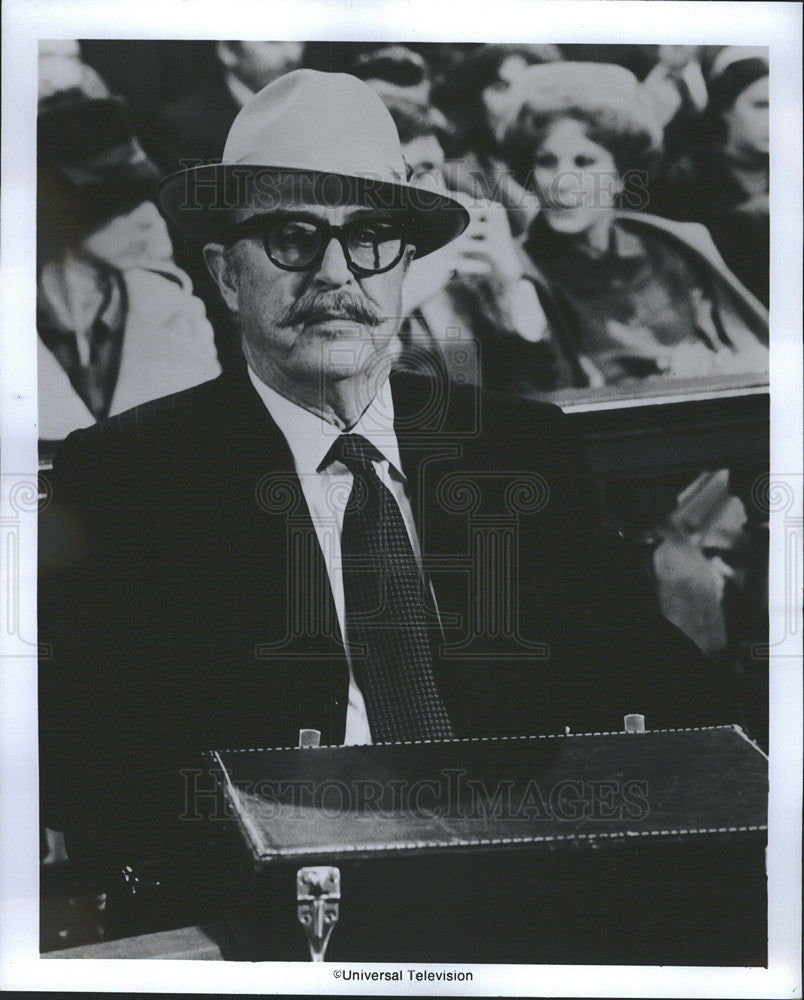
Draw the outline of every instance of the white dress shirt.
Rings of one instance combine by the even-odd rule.
[[[342,635],[346,636],[344,591],[341,556],[341,537],[345,508],[352,488],[353,474],[339,461],[333,461],[324,468],[320,467],[335,441],[344,432],[317,415],[292,402],[263,383],[249,366],[249,376],[263,402],[287,441],[319,542],[329,578],[334,604]],[[390,385],[387,380],[349,433],[363,435],[384,457],[373,463],[379,479],[390,490],[400,509],[416,559],[421,570],[421,552],[394,429],[394,412]],[[349,665],[349,692],[344,744],[370,744],[372,740],[364,699],[355,681],[347,641],[346,654]]]

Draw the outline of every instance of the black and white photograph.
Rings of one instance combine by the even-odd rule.
[[[801,8],[786,4],[621,2],[424,4],[211,4],[177,0],[129,11],[84,0],[68,16],[54,4],[10,3],[3,9],[2,478],[3,891],[0,972],[4,989],[332,995],[799,996],[801,912]]]

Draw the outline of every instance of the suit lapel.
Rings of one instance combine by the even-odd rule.
[[[495,566],[495,556],[474,532],[500,517],[504,526],[512,516],[506,505],[505,478],[506,456],[494,447],[504,448],[504,441],[495,442],[488,413],[481,412],[482,398],[473,389],[457,387],[451,383],[404,376],[393,380],[395,418],[403,468],[407,477],[426,570],[431,578],[446,641],[435,634],[435,665],[438,684],[458,736],[487,736],[527,732],[530,724],[518,712],[528,701],[520,682],[523,666],[502,657],[509,639],[477,617],[483,610],[478,578]],[[479,568],[477,559],[488,560]]]
[[[226,463],[239,470],[238,475],[250,495],[245,497],[253,527],[247,536],[258,538],[268,563],[269,587],[263,599],[273,602],[274,626],[264,642],[257,642],[256,659],[284,675],[285,699],[292,729],[319,728],[324,743],[342,743],[348,693],[348,669],[324,559],[287,442],[258,395],[244,367],[222,377],[224,397],[219,441]]]
[[[459,432],[460,424],[450,406],[450,383],[396,375],[392,380],[396,433],[421,549],[424,567],[434,591],[436,608],[431,609],[433,622],[431,635],[437,681],[457,735],[470,735],[473,728],[467,709],[466,689],[472,680],[463,663],[444,656],[445,644],[454,643],[468,624],[468,607],[471,582],[468,559],[469,547],[466,512],[451,506],[444,494],[444,487],[460,479],[466,467],[466,443]]]

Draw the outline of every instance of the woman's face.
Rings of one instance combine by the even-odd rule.
[[[528,65],[523,57],[515,55],[511,55],[499,67],[496,80],[482,91],[480,97],[484,111],[486,123],[490,132],[498,144],[502,141],[507,126],[510,120],[509,112],[510,92],[512,85],[522,74]]]
[[[738,151],[768,154],[769,145],[769,115],[768,90],[769,78],[765,76],[757,80],[739,94],[731,108],[724,115],[726,127],[727,146]]]
[[[616,196],[621,190],[621,180],[612,155],[608,150],[589,139],[584,124],[570,117],[559,120],[549,131],[536,153],[533,174],[545,222],[556,232],[571,235],[589,235],[591,230],[607,231],[612,219]]]
[[[153,202],[143,202],[132,210],[126,211],[108,220],[85,237],[81,243],[81,250],[90,256],[104,261],[122,270],[129,268],[172,259],[173,249],[166,224]]]

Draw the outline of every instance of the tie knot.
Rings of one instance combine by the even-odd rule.
[[[373,462],[382,460],[382,456],[378,449],[362,436],[357,434],[343,434],[335,442],[330,453],[331,459],[338,459],[354,474],[364,474],[368,472],[374,472]]]

